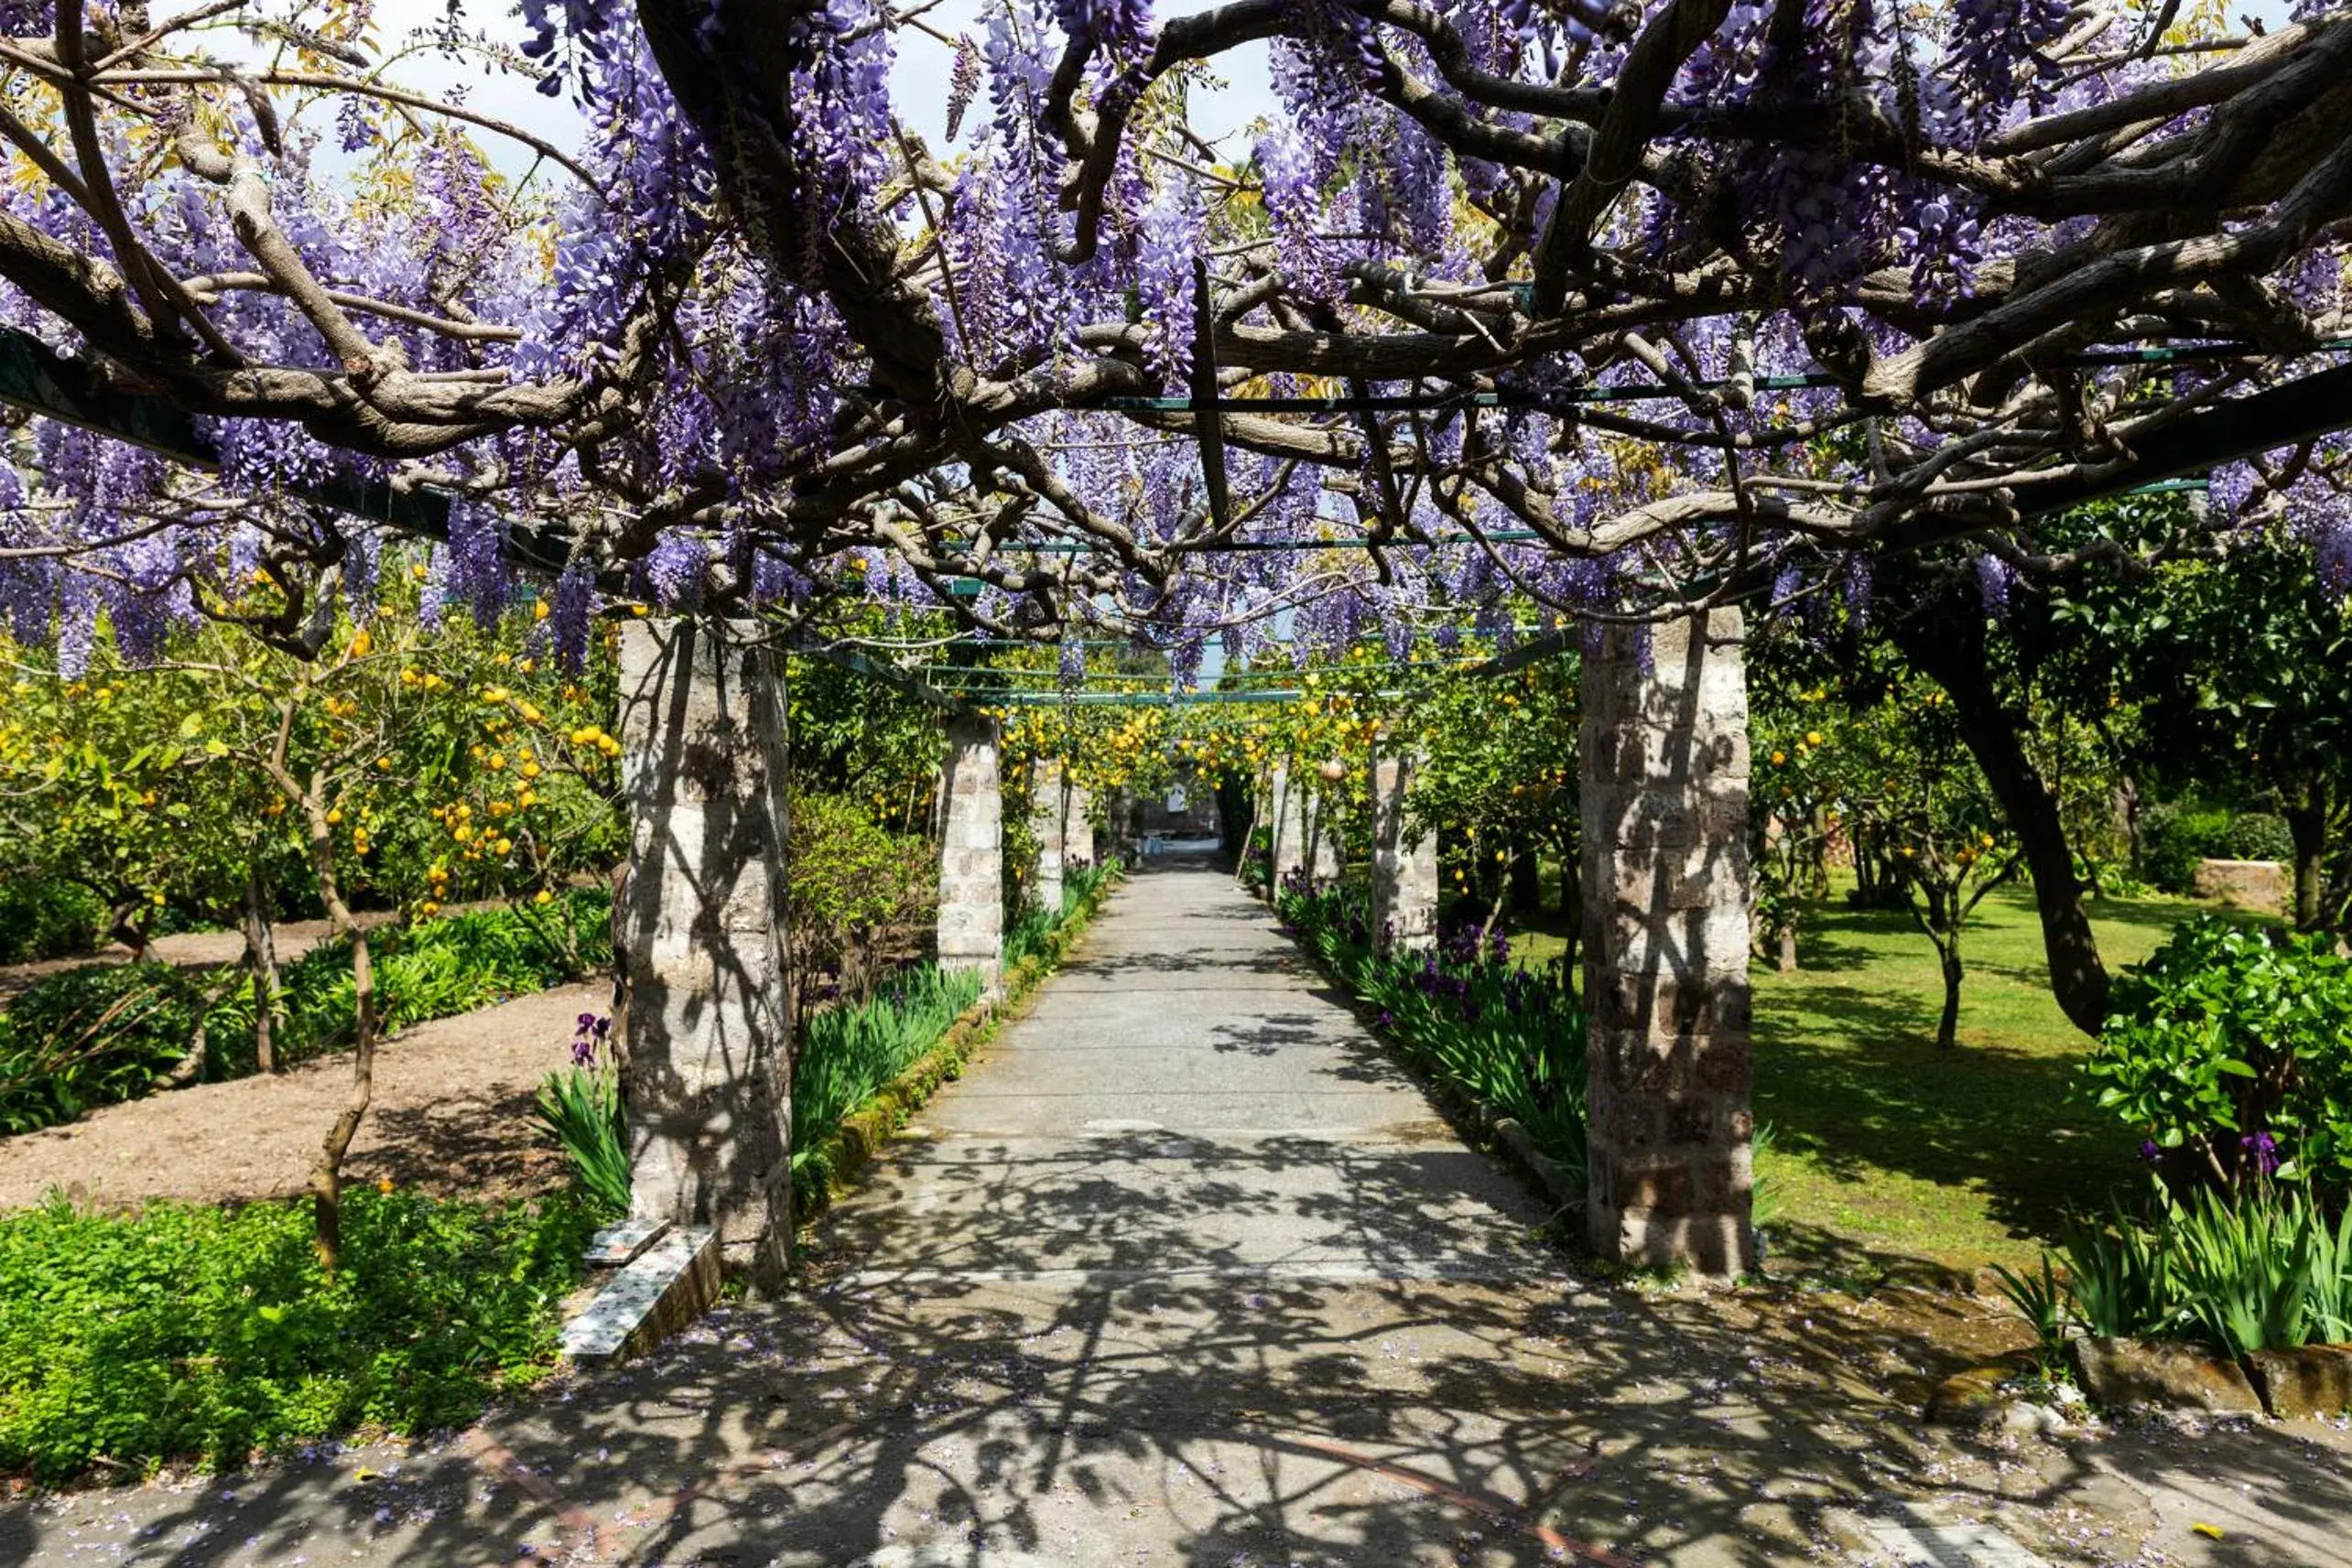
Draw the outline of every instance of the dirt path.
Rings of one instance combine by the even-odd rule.
[[[374,1104],[345,1167],[353,1181],[386,1177],[444,1195],[496,1196],[547,1189],[561,1181],[560,1155],[537,1134],[531,1119],[536,1087],[547,1072],[561,1065],[577,1014],[610,1006],[610,984],[598,980],[558,989],[413,1028],[384,1044],[378,1054]],[[102,1206],[128,1206],[157,1196],[201,1201],[245,1200],[298,1193],[349,1088],[349,1057],[336,1054],[275,1077],[254,1077],[168,1092],[102,1108],[71,1124],[0,1140],[0,1210],[32,1206],[52,1188]]]

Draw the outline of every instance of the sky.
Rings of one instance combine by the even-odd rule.
[[[429,58],[412,62],[401,74],[402,82],[434,91],[465,83],[473,106],[519,124],[569,150],[579,146],[580,121],[568,102],[541,96],[530,80],[504,73],[486,77],[481,67]],[[1194,98],[1192,124],[1235,159],[1246,155],[1252,122],[1280,114],[1268,77],[1267,45],[1260,41],[1222,56],[1217,65],[1226,84]],[[903,122],[924,137],[936,155],[944,153],[946,109],[953,52],[948,45],[910,26],[901,28],[892,91]],[[449,0],[376,0],[379,41],[385,47],[441,21]],[[981,0],[943,0],[920,19],[942,34],[981,36]],[[465,12],[468,24],[512,44],[526,36],[518,14],[498,10],[504,0],[474,0]],[[2233,15],[2259,19],[2271,28],[2285,25],[2292,0],[2239,0],[2229,6]],[[1219,0],[1162,0],[1154,13],[1161,19],[1211,9]],[[529,162],[528,153],[494,154],[502,166],[518,169]]]
[[[463,85],[471,106],[523,126],[569,150],[578,149],[583,126],[569,102],[541,95],[531,80],[428,55],[406,63],[396,76],[403,84],[435,93]],[[945,123],[953,51],[948,45],[912,27],[902,28],[891,87],[901,118],[938,154],[945,150]],[[1219,68],[1231,80],[1226,87],[1195,97],[1193,123],[1207,137],[1220,140],[1236,159],[1247,153],[1246,129],[1255,119],[1278,112],[1268,79],[1266,45],[1259,42],[1225,58]],[[379,48],[392,49],[418,30],[436,27],[445,14],[447,0],[378,0],[375,12]],[[944,0],[921,19],[943,34],[981,36],[981,0]],[[477,0],[465,11],[468,25],[512,45],[527,36],[518,15],[497,11],[498,0]],[[1155,9],[1162,18],[1209,9],[1216,0],[1168,0]],[[499,165],[517,171],[531,160],[528,152],[493,151]],[[985,113],[985,103],[967,121],[964,135]]]

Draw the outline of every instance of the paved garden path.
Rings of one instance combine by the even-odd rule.
[[[2084,1441],[1951,1436],[1917,1420],[1929,1335],[1946,1343],[1999,1317],[1983,1303],[1758,1290],[1696,1298],[1598,1284],[1531,1232],[1545,1215],[1497,1163],[1462,1145],[1230,878],[1180,866],[1138,876],[1115,895],[1074,963],[882,1160],[871,1185],[824,1221],[802,1287],[778,1304],[732,1306],[642,1361],[565,1384],[442,1442],[339,1452],[235,1477],[0,1506],[0,1563],[229,1564],[717,1563],[787,1568],[1044,1568],[1607,1563],[1800,1564],[1824,1556],[1899,1562],[1838,1510],[1999,1530],[2052,1562],[2121,1563],[2145,1551],[2192,1564],[2346,1563],[2352,1471],[2324,1433],[2136,1431]],[[1915,1561],[2014,1565],[1950,1539]]]

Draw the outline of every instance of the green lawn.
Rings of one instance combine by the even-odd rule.
[[[1757,1115],[1772,1129],[1772,1143],[1758,1163],[1772,1211],[1767,1238],[1777,1254],[1840,1276],[1918,1272],[1921,1263],[1968,1271],[1991,1262],[2026,1263],[2069,1209],[2098,1208],[2138,1177],[2133,1139],[2118,1124],[2069,1095],[2071,1068],[2088,1042],[2065,1022],[2048,990],[2039,928],[2029,892],[2004,889],[1979,907],[1963,945],[1967,968],[1956,1047],[1941,1052],[1932,1043],[1942,994],[1932,946],[1902,913],[1854,912],[1839,897],[1807,907],[1797,973],[1782,976],[1761,963],[1754,968]],[[2176,921],[2201,906],[2184,899],[2099,900],[2093,911],[2100,949],[2111,971],[2149,956]],[[1559,937],[1540,931],[1522,937],[1518,949],[1538,960],[1559,953]]]

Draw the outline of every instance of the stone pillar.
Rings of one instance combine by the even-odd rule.
[[[1374,841],[1371,868],[1372,921],[1381,940],[1403,950],[1424,950],[1434,945],[1439,892],[1436,835],[1431,831],[1409,839],[1405,823],[1405,801],[1418,760],[1412,755],[1374,754],[1371,792]]]
[[[1750,1271],[1756,1258],[1751,1219],[1750,1005],[1748,981],[1750,878],[1746,833],[1749,755],[1740,611],[1720,609],[1648,630],[1608,626],[1582,663],[1580,737],[1587,1001],[1591,1012],[1588,1061],[1589,1235],[1601,1255],[1720,1279]]]
[[[1318,885],[1336,882],[1341,871],[1341,857],[1337,828],[1336,789],[1317,789],[1306,797],[1308,852],[1306,859],[1313,879]]]
[[[1306,838],[1306,790],[1303,781],[1295,778],[1287,763],[1277,763],[1274,768],[1270,788],[1272,820],[1269,896],[1278,896],[1290,873],[1306,866],[1307,849]]]
[[[1097,852],[1090,791],[1066,775],[1063,800],[1063,850],[1066,864],[1080,864],[1090,867],[1096,863]]]
[[[632,858],[615,914],[624,1093],[629,1113],[634,1217],[714,1227],[728,1263],[767,1289],[783,1281],[792,1237],[788,1161],[791,1012],[786,946],[786,705],[776,660],[749,623],[665,618],[623,622],[619,657],[623,785],[632,822]]]
[[[947,756],[942,784],[942,853],[937,944],[938,962],[944,970],[979,970],[989,995],[1000,994],[1003,925],[1002,806],[997,725],[992,719],[971,713],[952,718],[947,727]]]
[[[1036,846],[1026,892],[1033,906],[1054,917],[1059,916],[1063,899],[1065,830],[1064,768],[1060,759],[1039,758],[1031,766],[1029,822]]]

